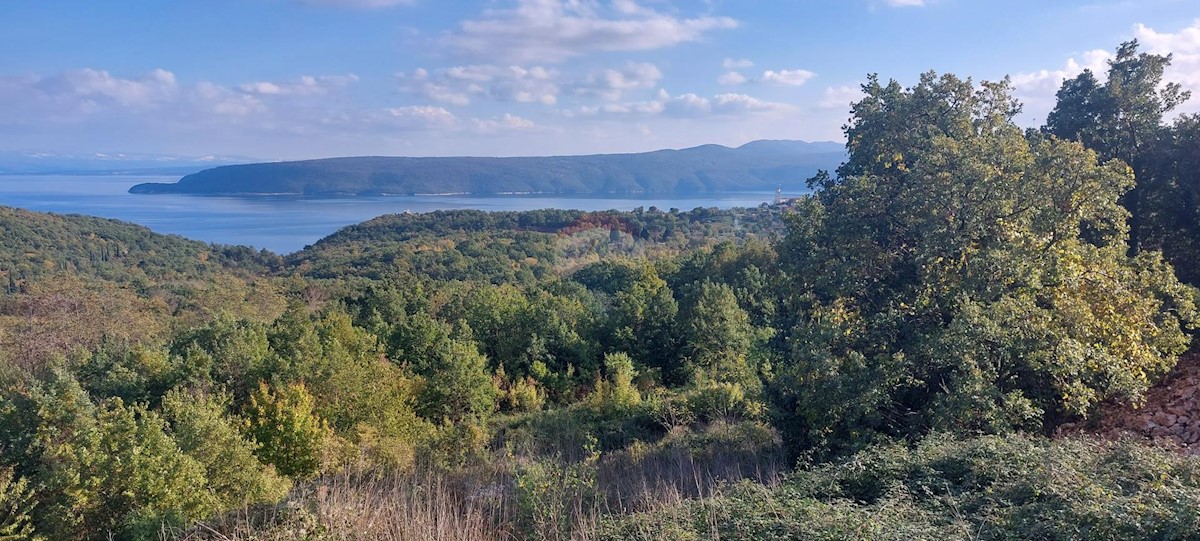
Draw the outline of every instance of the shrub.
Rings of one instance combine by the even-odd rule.
[[[257,443],[256,454],[261,461],[272,465],[281,473],[290,477],[302,479],[314,476],[319,472],[324,448],[331,433],[326,423],[315,412],[314,400],[303,384],[295,384],[276,389],[261,382],[258,389],[252,394],[243,414],[246,418],[246,433]]]
[[[1194,539],[1200,528],[1200,459],[1130,441],[1111,443],[1082,439],[1052,440],[1016,435],[959,440],[938,434],[913,445],[897,443],[879,444],[843,460],[803,468],[775,488],[747,482],[732,485],[713,498],[688,501],[649,512],[605,518],[600,539],[658,539],[657,532],[671,532],[671,538],[739,540],[776,539],[877,539],[1026,540]]]

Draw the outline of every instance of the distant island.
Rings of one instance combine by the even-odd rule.
[[[132,186],[129,193],[144,194],[248,195],[263,194],[318,195],[522,194],[529,193],[575,194],[705,193],[772,189],[778,186],[798,186],[821,169],[834,169],[846,157],[843,143],[776,140],[759,140],[734,148],[716,145],[641,153],[543,157],[351,157],[221,166],[185,176],[177,183],[145,183]]]

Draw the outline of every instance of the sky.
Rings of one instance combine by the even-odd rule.
[[[928,69],[986,81],[1010,76],[1025,109],[1020,122],[1040,126],[1063,79],[1088,68],[1101,73],[1119,43],[1137,38],[1145,51],[1175,56],[1166,77],[1198,92],[1183,112],[1200,112],[1200,0],[258,0],[3,0],[0,4],[0,150],[68,154],[119,153],[246,156],[270,161],[352,155],[542,155],[633,152],[715,143],[733,147],[755,139],[843,140],[842,127],[868,73],[910,84]]]

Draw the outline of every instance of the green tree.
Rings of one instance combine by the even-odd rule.
[[[1157,149],[1155,157],[1157,178],[1165,179],[1168,188],[1147,195],[1147,206],[1155,210],[1146,236],[1157,246],[1161,246],[1164,255],[1175,268],[1177,275],[1183,280],[1192,284],[1200,284],[1200,115],[1183,115],[1176,120],[1169,130],[1165,140]]]
[[[432,428],[415,414],[415,406],[417,381],[411,375],[385,357],[376,336],[352,324],[350,317],[339,310],[333,310],[317,322],[315,332],[319,348],[305,377],[316,401],[317,412],[339,436],[353,442],[378,466],[400,466],[412,463],[414,445]]]
[[[262,382],[252,394],[243,412],[246,422],[246,433],[257,443],[256,454],[262,462],[273,465],[280,474],[299,479],[305,479],[315,475],[320,471],[323,449],[330,432],[326,422],[315,413],[315,400],[303,384],[291,384],[276,389]]]
[[[678,304],[666,283],[649,264],[642,264],[642,274],[625,289],[615,292],[604,329],[606,336],[602,343],[607,350],[627,352],[639,365],[656,370],[664,382],[674,384],[683,382],[686,378],[679,359]]]
[[[269,374],[275,366],[268,338],[266,325],[246,320],[238,320],[222,317],[204,326],[183,333],[173,342],[172,353],[182,356],[191,348],[197,348],[211,356],[212,381],[225,386],[241,400],[254,389],[255,382]]]
[[[606,375],[605,379],[598,379],[590,397],[589,401],[593,407],[607,411],[620,412],[627,411],[641,402],[641,396],[633,381],[637,374],[633,361],[626,353],[609,353],[604,356],[604,366]]]
[[[445,340],[436,353],[429,371],[423,374],[425,382],[419,393],[418,410],[423,417],[435,423],[447,421],[456,423],[485,420],[494,411],[497,392],[493,384],[486,357],[479,352],[473,341],[467,338]]]
[[[926,73],[912,89],[870,78],[847,129],[849,157],[836,178],[823,174],[812,181],[817,193],[800,203],[780,253],[794,279],[792,304],[804,314],[789,338],[792,359],[774,386],[789,431],[803,445],[835,449],[864,444],[880,435],[913,435],[932,429],[987,432],[1050,425],[1068,414],[1086,414],[1098,401],[1110,398],[1137,399],[1189,344],[1183,330],[1195,312],[1190,291],[1180,284],[1155,252],[1128,257],[1126,213],[1117,200],[1133,183],[1127,167],[1118,161],[1098,163],[1095,154],[1076,143],[1038,136],[1027,139],[1011,119],[1019,111],[1006,82],[974,84],[949,75]]]
[[[91,539],[112,536],[118,539],[155,539],[162,524],[182,526],[211,514],[218,509],[208,491],[202,466],[182,452],[166,431],[166,424],[159,415],[140,406],[126,406],[117,398],[95,406],[71,375],[60,371],[53,374],[36,396],[40,423],[34,445],[40,457],[36,476],[39,506],[37,525],[39,531],[54,539]]]
[[[273,503],[281,498],[290,487],[290,483],[276,474],[274,468],[260,463],[254,454],[255,444],[244,437],[237,422],[226,414],[228,407],[228,397],[214,396],[202,393],[173,390],[164,397],[162,406],[163,416],[170,425],[170,434],[182,452],[196,461],[204,468],[207,488],[220,511],[236,509],[255,503]]]
[[[754,341],[754,330],[745,311],[739,305],[733,291],[729,286],[706,281],[701,283],[684,321],[684,350],[688,360],[691,380],[695,383],[717,382],[737,383],[755,390],[758,386],[756,369],[750,363],[751,347]]]
[[[42,539],[34,533],[33,519],[35,501],[27,479],[16,478],[12,469],[0,468],[0,541],[33,541]]]
[[[1172,55],[1158,55],[1138,52],[1138,42],[1134,40],[1121,44],[1109,65],[1106,83],[1100,84],[1090,69],[1064,83],[1059,91],[1056,107],[1047,117],[1046,132],[1059,137],[1076,140],[1099,153],[1102,159],[1120,159],[1133,168],[1138,183],[1121,198],[1130,213],[1130,247],[1133,253],[1140,251],[1143,241],[1148,241],[1147,249],[1160,249],[1162,242],[1153,235],[1159,209],[1147,204],[1172,190],[1169,179],[1157,174],[1154,155],[1158,147],[1164,143],[1164,116],[1189,98],[1191,94],[1175,82],[1163,83],[1163,76],[1172,59]]]

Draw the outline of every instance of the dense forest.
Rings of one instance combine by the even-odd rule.
[[[175,184],[145,183],[132,187],[130,193],[239,194],[306,194],[403,195],[455,193],[485,194],[538,193],[573,194],[701,193],[774,189],[778,186],[797,187],[820,169],[834,167],[846,156],[836,143],[759,140],[734,148],[715,145],[632,154],[534,157],[357,157],[221,166],[188,175]]]
[[[384,216],[343,230],[291,255],[196,242],[116,221],[0,209],[0,540],[600,539],[1193,539],[1200,527],[1200,460],[1176,444],[1087,436],[1104,406],[1136,407],[1192,345],[1200,270],[1200,128],[1196,115],[1169,116],[1189,95],[1161,79],[1171,57],[1143,54],[1133,42],[1122,44],[1103,81],[1089,71],[1065,83],[1043,129],[1022,129],[1009,85],[927,73],[910,87],[869,77],[846,125],[846,161],[810,179],[812,194],[789,203],[748,209],[487,212],[459,211]],[[1086,430],[1064,436],[1066,423]]]

